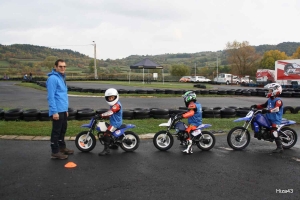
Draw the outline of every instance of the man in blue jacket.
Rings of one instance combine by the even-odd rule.
[[[68,100],[67,87],[65,80],[65,76],[66,64],[64,60],[60,59],[55,62],[54,69],[48,75],[48,79],[46,84],[48,92],[48,96],[47,96],[49,107],[49,115],[52,119],[51,145],[52,155],[51,153],[51,158],[56,159],[64,159],[68,158],[68,154],[72,154],[75,152],[67,148],[64,139],[67,128],[68,108],[69,104]]]

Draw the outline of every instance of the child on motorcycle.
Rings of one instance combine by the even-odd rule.
[[[110,110],[104,113],[100,114],[101,119],[102,118],[110,118],[110,124],[105,132],[102,141],[103,139],[104,145],[104,150],[97,155],[101,156],[104,156],[110,154],[110,150],[109,149],[110,145],[110,141],[112,132],[113,132],[122,125],[122,106],[119,100],[119,95],[117,90],[113,88],[110,88],[105,91],[105,99],[109,106],[110,106]],[[118,146],[113,146],[110,148],[115,148]]]
[[[188,118],[188,126],[186,130],[186,132],[188,133],[187,144],[187,148],[181,152],[189,154],[193,153],[192,148],[192,142],[191,138],[190,133],[198,127],[198,126],[202,124],[202,109],[201,105],[196,99],[196,94],[192,91],[187,91],[183,96],[185,104],[188,109],[188,111],[177,117],[177,119],[186,118]]]
[[[277,128],[277,126],[281,124],[282,117],[283,113],[283,105],[282,100],[278,97],[282,92],[282,86],[276,83],[270,83],[265,86],[268,90],[267,96],[265,97],[269,98],[264,104],[256,105],[252,105],[251,108],[262,109],[262,114],[266,114],[266,118],[270,121],[272,125],[272,129],[271,132],[275,140],[277,147],[276,149],[271,152],[275,153],[279,153],[283,152],[283,149],[281,140],[278,135]]]

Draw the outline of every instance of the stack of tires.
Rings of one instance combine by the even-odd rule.
[[[23,111],[23,110],[19,108],[14,108],[16,109],[11,109],[7,111],[4,112],[4,119],[7,121],[18,121],[22,119]]]
[[[150,116],[155,119],[168,119],[169,117],[169,111],[168,109],[152,108],[150,110]]]
[[[88,120],[95,116],[95,114],[96,114],[94,110],[90,108],[85,108],[77,110],[77,112],[76,119],[79,120]]]
[[[23,120],[26,121],[35,121],[39,120],[40,115],[40,111],[36,109],[27,109],[29,110],[24,110],[23,113]]]

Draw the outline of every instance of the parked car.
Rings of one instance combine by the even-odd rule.
[[[179,82],[190,82],[191,80],[191,76],[182,76],[184,77],[180,78]]]
[[[212,80],[205,78],[207,77],[201,76],[193,76],[190,81],[193,82],[209,82]]]
[[[219,76],[214,78],[214,82],[219,83],[227,84],[228,85],[232,83],[235,84],[239,84],[240,82],[240,81],[239,77],[231,74],[221,73],[218,75]]]
[[[244,76],[246,77],[241,77],[240,79],[240,83],[244,84],[245,83],[253,83],[253,82],[252,78],[251,80],[249,76]]]

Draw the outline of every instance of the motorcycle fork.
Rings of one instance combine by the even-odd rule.
[[[241,134],[239,134],[241,137],[242,140],[245,135],[245,132],[248,130],[249,126],[251,123],[250,124],[251,121],[246,122],[248,121],[246,121],[243,126],[243,127],[246,129],[242,131]]]

